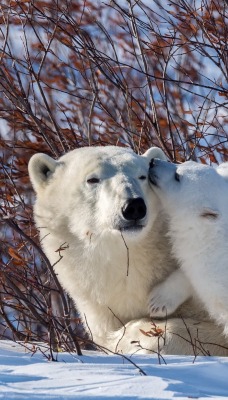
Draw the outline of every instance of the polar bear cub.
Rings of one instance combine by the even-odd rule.
[[[29,162],[29,175],[36,193],[36,200],[34,208],[34,216],[44,251],[53,266],[61,284],[74,300],[86,328],[96,344],[106,347],[113,351],[123,336],[122,327],[128,322],[138,318],[150,317],[147,308],[148,297],[152,287],[164,278],[177,267],[170,256],[170,250],[166,240],[162,240],[162,218],[160,214],[160,202],[150,186],[148,175],[150,161],[154,157],[166,159],[164,154],[159,148],[151,148],[141,156],[136,154],[130,149],[111,146],[105,147],[86,147],[74,150],[63,156],[57,161],[44,154],[35,154]],[[116,343],[112,338],[115,331]],[[125,346],[122,351],[128,351]],[[120,336],[116,332],[120,329]]]
[[[159,197],[170,218],[170,236],[174,253],[180,263],[180,269],[172,273],[167,279],[152,290],[149,303],[150,314],[159,317],[172,313],[182,302],[195,293],[200,298],[211,317],[224,327],[224,334],[228,336],[228,247],[227,243],[228,233],[228,163],[221,164],[217,169],[193,162],[186,162],[180,165],[175,165],[161,160],[153,160],[151,164],[150,179],[154,189]]]

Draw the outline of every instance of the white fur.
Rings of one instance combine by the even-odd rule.
[[[223,164],[216,169],[192,162],[187,162],[178,166],[157,160],[149,173],[155,189],[170,217],[170,235],[173,247],[173,252],[180,261],[181,269],[176,271],[163,283],[152,290],[149,307],[152,316],[160,316],[165,309],[168,314],[174,312],[177,307],[190,296],[196,294],[202,301],[210,316],[223,326],[225,335],[228,336],[228,248],[227,244],[228,230],[228,164]]]
[[[165,158],[160,149],[152,148],[142,156],[137,155],[130,150],[116,147],[79,148],[67,154],[56,162],[46,155],[37,154],[30,160],[29,171],[32,182],[37,193],[37,199],[34,210],[36,224],[39,229],[42,246],[50,261],[55,267],[55,271],[61,283],[74,300],[86,327],[91,333],[96,344],[105,345],[108,334],[134,318],[145,317],[148,295],[153,284],[162,279],[170,268],[170,262],[166,262],[166,251],[161,261],[167,264],[165,268],[160,267],[159,255],[156,249],[157,233],[153,231],[155,221],[159,213],[159,205],[157,197],[150,188],[148,178],[149,163],[152,157],[159,154]],[[144,227],[139,230],[123,230],[129,223],[123,218],[122,211],[127,199],[142,197],[147,205],[147,213],[141,223]],[[87,183],[90,178],[100,178],[100,183]],[[153,267],[156,268],[156,273],[152,273]],[[59,252],[58,248],[66,248]]]
[[[185,354],[193,353],[192,347],[188,340],[188,331],[184,327],[183,321],[176,318],[163,322],[156,321],[166,337],[165,341],[156,334],[145,335],[143,330],[150,331],[154,327],[147,308],[148,298],[152,288],[166,278],[178,266],[171,256],[169,243],[166,237],[167,228],[165,219],[160,206],[160,201],[152,190],[148,181],[149,164],[152,157],[166,158],[160,149],[151,148],[142,156],[137,155],[129,149],[109,146],[105,147],[88,147],[74,150],[63,156],[57,161],[43,154],[37,154],[32,157],[29,164],[29,174],[37,196],[34,208],[35,221],[40,233],[41,244],[64,288],[74,300],[86,328],[92,335],[94,342],[111,350],[127,353],[156,351],[162,344],[163,352]],[[182,311],[192,331],[192,335],[198,336],[199,328],[202,341],[212,341],[212,337],[221,344],[222,340],[214,324],[209,328],[212,336],[208,337],[208,322],[198,323],[207,317],[200,312],[199,304],[188,304]],[[123,210],[128,200],[137,197],[144,199],[147,209],[146,215],[140,222],[141,228],[135,229],[123,216]],[[224,354],[224,348],[212,347],[210,351],[219,354]],[[181,333],[183,339],[177,338],[176,331]],[[96,184],[95,178],[100,180]]]

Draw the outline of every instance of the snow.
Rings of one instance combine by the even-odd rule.
[[[74,354],[58,353],[58,362],[50,362],[42,352],[38,351],[34,354],[25,350],[23,346],[9,341],[0,341],[0,399],[12,400],[33,399],[39,400],[52,399],[104,399],[117,400],[122,399],[126,400],[141,399],[176,399],[180,400],[187,399],[228,399],[228,358],[210,357],[199,357],[195,359],[190,356],[165,356],[165,363],[155,355],[136,355],[128,358],[134,363],[119,355],[108,355],[97,352],[87,351],[83,352],[83,356],[78,356]]]

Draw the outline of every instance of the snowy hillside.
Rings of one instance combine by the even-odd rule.
[[[138,366],[136,366],[120,356],[109,356],[95,352],[85,352],[83,357],[62,353],[58,356],[58,362],[49,362],[40,352],[33,355],[27,353],[21,345],[6,341],[0,341],[0,398],[8,400],[13,399],[21,400],[28,399],[42,400],[47,399],[108,399],[113,400],[123,399],[127,400],[136,399],[190,399],[202,399],[206,398],[217,399],[228,399],[228,359],[224,358],[198,357],[193,364],[193,357],[173,356],[165,356],[165,363],[159,364],[157,356],[135,356],[130,359]]]

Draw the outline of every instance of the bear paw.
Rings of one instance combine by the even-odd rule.
[[[148,305],[150,316],[158,318],[163,318],[171,314],[193,294],[193,289],[191,285],[185,275],[182,271],[178,269],[171,274],[166,280],[159,284],[151,291]]]
[[[174,312],[178,307],[180,305],[176,295],[172,297],[171,293],[163,290],[163,285],[161,284],[156,287],[152,290],[148,304],[149,313],[151,317],[162,318],[168,316]]]

